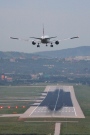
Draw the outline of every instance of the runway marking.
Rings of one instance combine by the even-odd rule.
[[[35,109],[39,107],[38,106],[31,112],[32,113],[28,115],[31,116],[34,111],[37,110]]]
[[[77,116],[76,112],[75,107],[73,107],[75,114],[75,116]]]
[[[55,111],[58,100],[60,91],[59,89],[58,96],[56,102],[54,109],[54,111]]]
[[[48,91],[47,94],[40,104],[31,112],[32,113],[28,115],[31,116],[33,113],[40,105],[43,101],[44,99],[45,101],[45,99],[48,94]],[[50,86],[49,89],[50,91]]]

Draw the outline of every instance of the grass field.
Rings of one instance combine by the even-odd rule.
[[[76,96],[81,108],[82,108],[83,112],[84,112],[85,116],[88,116],[86,117],[90,116],[90,86],[76,86],[74,87]]]
[[[74,86],[75,94],[79,103],[84,114],[86,118],[84,119],[77,119],[78,123],[71,123],[65,122],[67,123],[62,123],[62,126],[61,131],[62,135],[65,135],[66,133],[71,135],[75,134],[79,135],[82,134],[80,135],[90,134],[90,86],[82,85],[80,86]],[[66,119],[67,121],[69,120],[67,119]]]
[[[54,127],[55,123],[51,122],[52,123],[48,122],[46,123],[40,122],[36,123],[36,122],[31,123],[27,122],[19,121],[18,118],[0,118],[0,134],[13,134],[11,133],[16,134],[31,134],[29,133],[33,134],[44,135],[44,134],[46,135],[50,134],[53,135],[54,133]]]
[[[74,87],[76,96],[79,103],[83,111],[86,118],[85,119],[81,119],[59,118],[44,118],[24,119],[20,120],[17,118],[0,118],[0,133],[9,133],[7,134],[13,133],[17,134],[16,133],[20,134],[25,133],[37,133],[40,135],[40,133],[43,134],[49,135],[51,132],[51,135],[53,135],[54,131],[55,122],[57,121],[58,122],[63,121],[61,127],[61,135],[74,135],[72,134],[81,135],[90,134],[90,86],[86,86],[80,85],[82,86],[77,86],[75,85]],[[0,106],[3,102],[3,106],[5,106],[10,105],[10,101],[12,106],[11,110],[5,107],[4,109],[0,109],[0,114],[5,113],[11,113],[16,111],[20,113],[24,112],[30,105],[30,104],[34,103],[34,100],[32,99],[37,99],[40,95],[40,93],[44,91],[45,87],[41,87],[37,86],[39,87],[0,87]],[[17,105],[18,103],[18,109],[15,109],[14,106]],[[26,108],[22,108],[22,104],[26,106]],[[27,99],[27,101],[24,101],[23,103],[22,99]],[[16,102],[17,99],[22,100]],[[7,102],[6,102],[2,100],[7,100]],[[40,121],[41,122],[36,122],[36,121]],[[74,122],[69,122],[69,121],[73,121]],[[24,122],[27,121],[29,122]]]
[[[26,111],[28,107],[29,109],[30,105],[34,103],[36,99],[38,99],[42,92],[44,91],[45,87],[22,87],[10,86],[8,87],[0,87],[0,107],[4,107],[1,109],[0,110],[0,114],[4,114],[17,113],[22,113]]]

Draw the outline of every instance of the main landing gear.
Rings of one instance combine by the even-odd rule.
[[[40,47],[39,42],[37,46],[38,47]]]
[[[53,47],[53,44],[51,43],[50,47]]]

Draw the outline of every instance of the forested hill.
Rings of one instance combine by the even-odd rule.
[[[40,56],[38,57],[56,58],[54,57],[63,58],[69,57],[82,56],[90,56],[90,46],[81,46],[83,47],[79,47],[66,49],[53,51],[47,51],[35,53],[30,53],[16,52],[4,52],[0,51],[0,58],[21,58],[19,57],[24,58],[28,58]]]
[[[38,54],[27,53],[19,52],[4,52],[0,51],[0,58],[5,58],[9,59],[12,58],[30,58],[34,56],[37,56]]]
[[[83,47],[70,48],[61,50],[51,51],[47,51],[36,53],[37,54],[41,56],[48,57],[53,57],[64,58],[69,57],[82,56],[90,56],[90,46],[81,46]]]

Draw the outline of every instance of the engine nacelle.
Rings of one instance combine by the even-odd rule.
[[[34,41],[32,41],[32,44],[35,45],[37,43]]]
[[[58,45],[59,43],[59,41],[55,41],[55,44]]]

